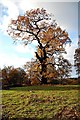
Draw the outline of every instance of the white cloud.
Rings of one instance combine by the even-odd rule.
[[[19,8],[23,10],[25,12],[27,10],[28,10],[32,9],[36,7],[36,4],[34,4],[34,1],[30,0],[29,1],[23,0],[19,2]],[[24,7],[23,8],[23,6],[24,6]]]
[[[17,6],[13,1],[9,0],[1,0],[0,3],[4,5],[4,7],[7,7],[8,9],[7,14],[8,12],[8,17],[15,19],[19,13],[18,7]]]
[[[1,0],[0,3],[5,7],[7,7],[7,11],[4,12],[7,12],[8,15],[3,15],[2,18],[2,24],[0,24],[0,29],[2,29],[2,31],[6,31],[9,23],[10,23],[11,18],[16,19],[16,18],[19,14],[19,10],[16,4],[13,4],[15,3],[9,0]]]
[[[71,46],[67,45],[66,45],[65,49],[66,49],[67,54],[62,55],[65,57],[63,58],[65,58],[69,60],[69,61],[72,65],[72,70],[71,77],[77,77],[76,72],[74,65],[74,58],[75,50],[77,47],[77,41],[76,44],[71,44]]]
[[[64,57],[69,60],[72,65],[74,64],[74,58],[75,50],[77,47],[77,45],[72,44],[71,46],[67,45],[66,45],[65,49],[66,49],[67,54],[64,54]]]
[[[4,12],[7,12],[8,15],[3,15],[1,19],[2,19],[2,23],[0,23],[0,28],[5,34],[7,29],[7,28],[10,22],[11,18],[16,19],[16,18],[19,14],[19,11],[16,5],[16,3],[15,5],[12,1],[8,0],[10,1],[5,0],[1,0],[0,2],[3,6],[8,8],[7,11]]]
[[[33,58],[34,56],[35,49],[30,45],[24,46],[20,44],[20,45],[15,46],[15,48],[13,48],[17,51],[15,52],[21,53],[25,53],[31,55]]]
[[[32,40],[32,45],[35,46],[39,45],[38,44],[37,40],[33,41]]]
[[[36,7],[36,3],[34,4],[32,0],[27,1],[25,0],[16,0],[18,1],[14,0],[13,1],[11,0],[2,0],[0,1],[1,5],[2,5],[8,9],[5,11],[7,14],[8,15],[2,15],[1,21],[2,20],[1,22],[3,23],[0,23],[0,28],[6,35],[6,31],[7,29],[11,19],[16,19],[18,15],[19,15],[21,11],[24,12],[27,10],[31,9]],[[3,8],[4,7],[0,8],[3,9]],[[3,11],[2,9],[1,12]]]
[[[16,67],[19,67],[23,65],[28,61],[30,61],[30,59],[28,58],[20,57],[14,54],[12,55],[7,55],[6,53],[2,53],[2,55],[0,52],[0,68],[2,68],[6,65],[7,66],[11,66],[12,65]]]

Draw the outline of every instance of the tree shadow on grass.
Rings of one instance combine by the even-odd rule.
[[[49,120],[47,119],[43,119],[31,118],[3,118],[0,120]]]
[[[19,87],[13,87],[8,90],[22,91],[30,91],[31,92],[37,90],[42,90],[47,91],[52,90],[56,91],[57,90],[61,91],[70,90],[80,90],[80,85],[57,85],[59,86],[55,85],[57,86],[52,85],[46,86],[48,85],[44,85],[40,86],[33,86]]]

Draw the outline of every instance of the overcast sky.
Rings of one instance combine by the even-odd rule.
[[[80,4],[78,6],[78,4],[77,0],[72,0],[72,2],[70,2],[70,0],[66,2],[59,2],[59,0],[55,2],[50,2],[50,0],[47,3],[47,0],[42,0],[45,2],[43,2],[40,0],[34,0],[37,2],[33,2],[30,0],[0,0],[0,65],[1,69],[4,65],[15,65],[13,66],[17,67],[21,66],[26,63],[25,62],[30,60],[30,59],[34,57],[34,55],[35,47],[36,43],[33,43],[33,47],[29,45],[28,46],[24,48],[24,46],[20,44],[13,44],[13,40],[6,34],[7,25],[8,25],[10,19],[13,18],[13,19],[17,18],[18,15],[23,13],[27,10],[31,9],[32,8],[42,8],[42,7],[48,11],[46,12],[52,13],[54,16],[54,18],[58,24],[62,29],[66,29],[66,30],[69,34],[70,39],[71,37],[72,42],[71,47],[69,46],[66,47],[67,53],[68,54],[64,56],[68,59],[69,59],[72,64],[74,64],[74,54],[76,47],[77,49],[78,35],[78,25],[80,26],[79,22],[78,21],[78,13],[79,15],[78,9],[79,11],[78,7]],[[75,76],[75,71],[73,68],[73,71],[72,76]]]

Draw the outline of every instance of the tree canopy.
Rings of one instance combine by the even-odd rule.
[[[54,20],[52,15],[48,13],[47,12],[46,10],[42,8],[43,9],[36,8],[38,9],[32,9],[28,11],[26,11],[24,15],[19,15],[17,19],[15,20],[11,20],[11,22],[8,28],[8,34],[15,40],[13,41],[20,40],[26,45],[33,42],[33,41],[37,41],[38,44],[37,47],[35,54],[36,55],[36,59],[35,64],[37,69],[38,67],[38,73],[40,74],[41,78],[40,78],[42,83],[47,83],[48,78],[52,77],[55,78],[59,76],[60,74],[60,66],[64,66],[61,63],[61,65],[57,62],[61,55],[66,52],[64,46],[64,44],[70,43],[71,41],[69,37],[67,32],[66,31],[61,29],[57,24],[55,20]],[[68,73],[70,72],[68,71],[70,68],[71,67],[67,68]],[[61,68],[64,70],[65,68],[66,67]],[[63,57],[63,61],[65,60]],[[66,62],[70,63],[68,61]],[[71,64],[67,64],[69,65]]]

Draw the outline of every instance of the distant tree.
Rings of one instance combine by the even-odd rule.
[[[25,71],[21,68],[14,68],[10,71],[9,75],[10,83],[11,86],[22,86],[23,82],[24,84],[25,75],[26,75]]]
[[[3,69],[1,69],[2,79],[2,88],[6,88],[7,89],[10,84],[10,78],[9,74],[10,72],[13,68],[13,66],[8,66],[7,68],[5,65]]]
[[[63,30],[56,24],[55,20],[53,20],[52,16],[46,12],[46,10],[42,8],[43,9],[36,8],[38,9],[31,9],[30,11],[26,11],[26,12],[22,17],[20,14],[16,20],[11,20],[11,22],[8,28],[8,33],[15,41],[20,39],[21,40],[22,40],[25,45],[26,45],[33,42],[33,41],[37,41],[38,45],[37,47],[37,51],[35,52],[37,61],[37,63],[39,63],[40,72],[41,76],[41,80],[42,84],[46,84],[47,83],[47,79],[46,75],[48,67],[52,66],[55,72],[55,64],[54,57],[53,57],[56,53],[57,55],[64,52],[65,52],[64,45],[65,44],[71,42],[70,38],[68,37],[68,33],[64,30]]]
[[[58,57],[57,66],[57,70],[59,75],[59,79],[60,77],[61,79],[70,77],[71,74],[69,74],[73,71],[71,70],[72,66],[71,63],[61,55]]]
[[[78,42],[78,47],[75,51],[74,60],[74,65],[76,69],[76,72],[79,78],[80,78],[80,38]]]
[[[15,86],[22,86],[25,80],[25,78],[26,72],[21,68],[15,68],[12,66],[10,66],[6,67],[6,66],[1,70],[2,74],[2,88],[5,88]]]
[[[80,48],[77,48],[75,51],[74,59],[76,60],[74,62],[76,70],[76,74],[77,74],[79,78],[80,76]]]

